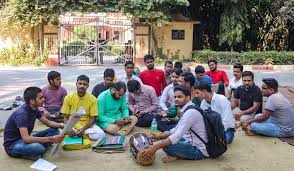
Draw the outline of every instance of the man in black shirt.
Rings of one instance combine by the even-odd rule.
[[[111,68],[107,68],[106,70],[105,68],[104,75],[104,82],[101,83],[96,85],[93,89],[92,91],[92,95],[94,95],[97,99],[99,95],[99,94],[106,90],[110,88],[113,83],[115,77],[115,73],[113,69]]]
[[[234,92],[232,101],[231,106],[233,110],[234,108],[233,112],[235,116],[236,123],[235,124],[236,128],[240,127],[243,123],[250,119],[254,118],[256,113],[261,113],[262,111],[262,94],[260,88],[254,84],[254,74],[250,71],[243,71],[242,76],[243,86],[239,86]],[[237,108],[237,107],[239,103],[239,108]]]

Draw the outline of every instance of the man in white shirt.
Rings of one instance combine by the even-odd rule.
[[[183,72],[181,69],[177,69],[170,75],[172,76],[171,78],[172,84],[170,84],[164,89],[159,102],[160,107],[162,112],[161,113],[162,116],[165,116],[167,111],[168,111],[168,107],[174,106],[175,105],[174,98],[174,87],[178,85],[179,85],[180,74]]]
[[[126,73],[121,77],[120,77],[118,81],[121,81],[125,83],[126,86],[129,80],[135,80],[139,81],[139,82],[142,86],[143,84],[140,78],[135,75],[134,76],[134,72],[135,64],[131,61],[126,61],[125,66],[125,71]],[[127,100],[126,98],[127,102],[128,100],[128,89],[125,90],[127,90],[125,95],[126,95]]]
[[[229,80],[229,84],[227,94],[226,92],[226,97],[230,100],[233,93],[237,88],[238,87],[242,85],[243,85],[243,81],[242,81],[241,77],[243,70],[243,65],[241,64],[235,64],[233,67],[233,73],[234,77]]]
[[[141,153],[143,160],[148,160],[154,156],[157,150],[163,148],[163,151],[167,154],[162,159],[163,162],[171,162],[177,159],[200,160],[210,156],[209,155],[206,149],[206,146],[192,131],[196,133],[206,142],[208,141],[206,129],[202,114],[195,109],[190,109],[186,110],[188,106],[194,105],[191,100],[191,91],[189,87],[185,85],[175,86],[174,90],[175,102],[176,106],[180,108],[179,112],[180,112],[182,116],[179,121],[176,127],[170,130],[165,132],[160,136],[154,136],[154,138],[158,138],[163,139],[152,145],[147,147],[145,151]]]
[[[232,113],[230,102],[225,96],[212,92],[211,88],[208,84],[204,82],[194,88],[196,89],[196,95],[197,93],[199,99],[202,100],[200,107],[201,109],[205,110],[209,108],[210,108],[214,111],[220,114],[222,119],[222,123],[223,123],[226,134],[227,143],[229,144],[233,142],[234,136],[234,128],[235,128],[233,112]]]

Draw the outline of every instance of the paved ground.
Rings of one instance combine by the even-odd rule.
[[[233,144],[229,146],[228,152],[223,156],[216,160],[207,159],[200,161],[185,161],[181,160],[170,164],[162,164],[159,159],[163,152],[161,151],[157,154],[157,158],[153,166],[149,167],[143,167],[136,164],[131,158],[129,151],[122,154],[100,154],[89,151],[91,150],[75,151],[60,151],[54,159],[45,158],[58,165],[59,170],[95,170],[93,169],[106,170],[112,169],[121,170],[184,170],[202,170],[215,171],[213,170],[230,171],[264,170],[273,171],[279,170],[286,171],[292,171],[294,167],[294,147],[287,144],[275,138],[257,137],[247,137],[241,130],[237,130],[237,134]],[[16,95],[21,95],[26,87],[34,85],[42,87],[47,84],[46,77],[49,70],[56,70],[62,73],[63,85],[68,91],[75,91],[75,81],[78,75],[85,74],[90,77],[90,86],[89,91],[97,83],[102,81],[102,76],[105,66],[93,67],[86,66],[82,67],[64,67],[42,68],[0,68],[0,103],[11,103]],[[1,144],[0,149],[0,166],[1,170],[30,170],[29,167],[33,162],[20,159],[13,159],[7,156],[4,151],[3,147]],[[293,85],[294,81],[293,76],[294,72],[259,72],[256,73],[256,80],[257,84],[261,84],[261,78],[266,77],[273,77],[280,81],[280,85]],[[0,110],[0,129],[4,125],[11,111],[4,112]],[[115,66],[114,68],[118,76],[122,75],[123,71],[123,66]],[[133,132],[138,131],[149,131],[136,128]],[[41,129],[43,126],[38,125],[35,129]],[[3,143],[3,138],[0,138],[0,144]],[[230,78],[232,73],[228,71]],[[3,136],[0,132],[0,137]]]

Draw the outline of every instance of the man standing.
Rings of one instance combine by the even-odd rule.
[[[176,106],[180,108],[179,112],[180,112],[182,116],[179,121],[176,127],[170,130],[165,132],[160,136],[155,136],[155,138],[161,138],[162,140],[146,148],[142,155],[143,160],[147,160],[154,156],[157,150],[163,148],[163,150],[166,154],[166,156],[162,158],[162,162],[171,162],[177,159],[200,160],[210,156],[207,152],[206,146],[192,131],[196,133],[202,138],[204,142],[208,141],[206,129],[202,114],[195,109],[190,109],[186,110],[189,106],[194,105],[191,101],[191,93],[190,88],[184,85],[181,85],[174,88],[175,102]]]
[[[55,71],[50,71],[48,74],[47,78],[49,83],[49,85],[45,86],[42,90],[43,95],[45,99],[43,106],[44,107],[39,108],[39,110],[43,112],[44,116],[50,120],[52,120],[63,123],[64,117],[61,113],[60,111],[63,104],[63,101],[66,95],[67,95],[67,91],[61,85],[61,75],[59,72]]]
[[[89,78],[85,75],[80,75],[77,79],[76,85],[77,89],[77,91],[70,94],[65,97],[64,103],[61,112],[64,113],[64,117],[65,123],[69,120],[70,115],[77,111],[82,106],[85,111],[85,113],[80,120],[68,134],[71,136],[81,136],[86,135],[92,140],[96,140],[100,138],[105,136],[105,134],[102,129],[98,127],[95,123],[96,118],[98,115],[98,110],[96,100],[96,98],[88,92],[87,93],[87,89],[89,86]]]
[[[243,71],[243,65],[239,64],[235,64],[233,67],[233,73],[234,77],[233,78],[229,80],[229,84],[227,93],[226,97],[229,99],[231,99],[231,97],[234,92],[237,88],[238,87],[242,85],[243,83],[241,77],[241,75]]]
[[[215,86],[217,90],[217,94],[220,94],[225,95],[225,87],[227,87],[229,83],[228,77],[227,76],[225,72],[226,71],[218,70],[217,67],[217,61],[212,59],[213,60],[209,60],[208,63],[210,71],[207,71],[205,74],[209,76],[212,80],[213,86]]]
[[[157,102],[157,97],[155,91],[152,86],[144,85],[140,84],[139,81],[135,80],[130,80],[128,83],[129,97],[129,107],[131,111],[138,119],[136,126],[143,127],[150,127],[151,123],[153,119],[157,114],[158,103]]]
[[[63,135],[58,135],[58,128],[63,128],[63,124],[50,121],[45,117],[41,113],[37,108],[42,106],[45,99],[40,88],[36,87],[29,87],[25,89],[23,97],[24,97],[25,103],[14,111],[7,121],[4,130],[4,144],[5,150],[8,155],[12,157],[23,158],[27,159],[36,160],[41,157],[45,152],[50,143],[58,143],[62,141],[64,137]],[[51,128],[46,130],[31,134],[34,128],[35,122],[38,118],[42,123]]]
[[[218,113],[219,113],[222,119],[222,123],[223,123],[226,134],[227,143],[229,144],[233,142],[234,136],[234,127],[235,129],[233,111],[232,113],[230,102],[225,96],[217,94],[213,92],[212,92],[211,88],[208,84],[204,82],[194,88],[200,91],[197,91],[198,93],[198,98],[202,101],[200,107],[201,109],[205,110],[209,108]]]
[[[144,61],[146,66],[148,70],[143,71],[139,76],[143,83],[152,87],[155,89],[158,98],[161,94],[163,90],[167,85],[167,84],[164,72],[162,70],[156,69],[154,67],[154,57],[151,55],[148,54],[144,56]]]
[[[243,124],[243,129],[247,135],[253,135],[258,134],[273,137],[294,137],[294,112],[288,99],[280,93],[278,91],[278,82],[273,78],[263,79],[262,92],[263,96],[268,97],[267,102],[266,100],[265,108],[262,114],[258,114],[255,118],[247,121]]]
[[[196,77],[195,82],[195,86],[200,85],[200,81],[201,82],[205,81],[206,82],[210,85],[212,84],[212,82],[211,78],[207,75],[203,74],[205,73],[205,70],[203,66],[199,65],[197,67],[196,65],[195,71],[195,75]]]
[[[120,77],[119,81],[121,81],[125,83],[126,86],[128,82],[128,81],[132,80],[136,80],[139,81],[140,84],[143,84],[140,78],[135,75],[134,74],[134,70],[135,64],[131,61],[127,61],[125,64],[125,71],[126,73],[121,77]],[[128,103],[128,88],[126,91],[126,97]]]
[[[104,82],[103,82],[99,84],[98,84],[93,88],[92,93],[96,98],[100,95],[99,94],[108,89],[112,86],[113,82],[114,82],[115,74],[114,70],[111,68],[107,68],[106,70],[105,68],[104,75]]]
[[[99,116],[96,121],[97,121],[97,125],[98,125],[106,132],[110,134],[113,134],[126,135],[130,132],[137,122],[137,118],[134,116],[129,116],[129,112],[125,94],[126,90],[126,85],[122,82],[116,82],[110,89],[105,91],[98,96]]]
[[[262,94],[260,88],[254,84],[254,74],[250,71],[245,71],[242,73],[242,77],[243,85],[238,87],[234,93],[233,98],[231,103],[231,107],[235,116],[236,124],[235,122],[236,128],[240,127],[243,123],[249,120],[254,118],[256,113],[261,113],[262,103]],[[239,103],[240,104],[238,109],[237,107]]]
[[[165,74],[167,85],[168,85],[173,82],[171,80],[171,75],[174,70],[172,61],[169,61],[169,60],[165,62],[164,71],[165,69]]]

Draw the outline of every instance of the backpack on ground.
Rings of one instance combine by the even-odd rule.
[[[202,115],[203,117],[208,139],[207,143],[195,132],[191,129],[190,130],[206,145],[206,149],[211,158],[216,158],[220,156],[227,150],[227,146],[226,135],[224,129],[224,128],[220,114],[214,111],[209,108],[208,109],[203,111],[202,109],[197,106],[193,105],[191,105],[186,108],[185,112],[190,109],[195,109],[199,111]]]

